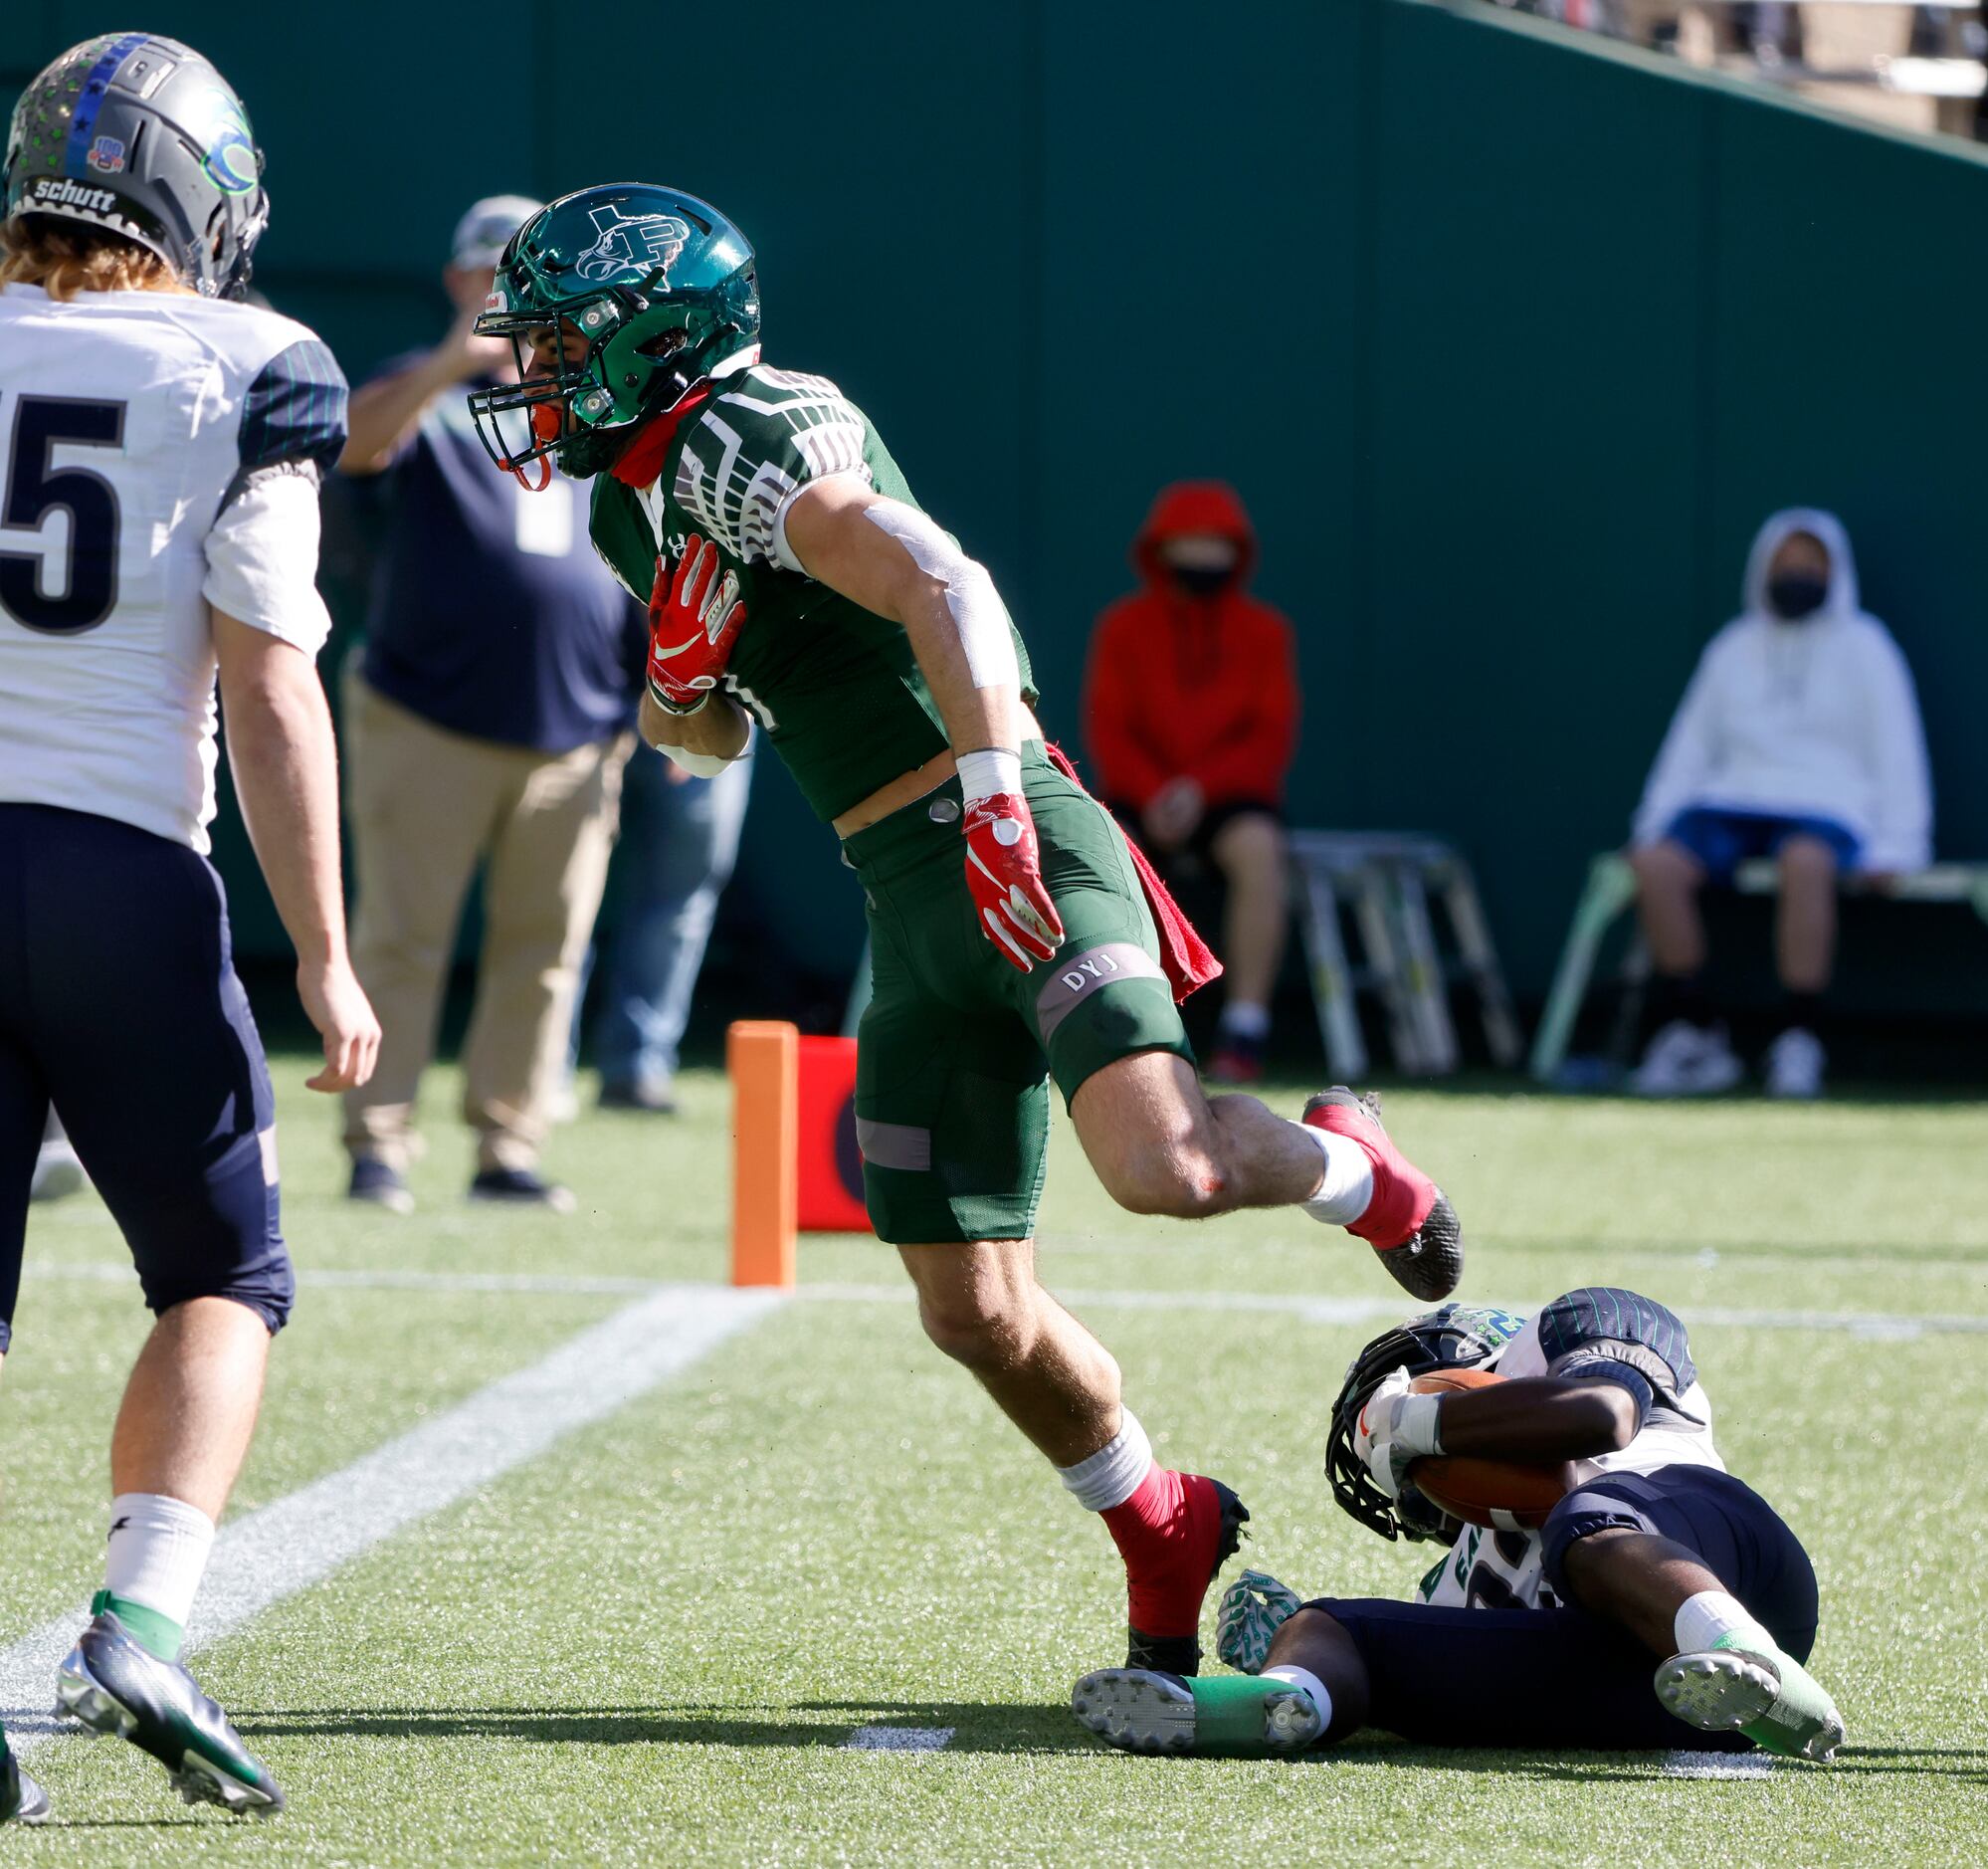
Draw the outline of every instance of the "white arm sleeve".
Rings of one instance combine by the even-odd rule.
[[[241,490],[220,512],[205,540],[207,571],[202,594],[215,609],[297,647],[314,659],[330,633],[330,617],[315,587],[319,537],[318,479],[312,471],[276,467],[252,473]]]
[[[1020,688],[1020,677],[1010,618],[986,568],[970,558],[923,513],[895,501],[882,500],[866,509],[866,518],[902,544],[922,572],[942,584],[975,689]]]

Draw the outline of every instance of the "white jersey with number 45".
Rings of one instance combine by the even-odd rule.
[[[165,292],[81,293],[66,303],[18,283],[0,290],[0,801],[52,805],[116,819],[206,852],[214,802],[216,666],[210,605],[315,656],[329,629],[315,585],[319,480],[345,441],[346,382],[327,348],[304,326],[260,308]]]

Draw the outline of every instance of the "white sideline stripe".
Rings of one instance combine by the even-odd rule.
[[[189,1632],[189,1647],[219,1639],[283,1599],[318,1582],[377,1544],[538,1456],[568,1433],[606,1417],[694,1363],[783,1302],[778,1293],[687,1284],[663,1287],[402,1436],[225,1528],[217,1542]],[[85,1604],[0,1651],[0,1715],[16,1744],[34,1744],[61,1731],[50,1716],[56,1670],[90,1613]]]
[[[854,1730],[844,1744],[844,1749],[863,1752],[931,1755],[944,1749],[955,1732],[955,1728],[912,1728],[878,1726],[864,1726]]]
[[[1779,1762],[1772,1755],[1681,1750],[1668,1753],[1662,1763],[1666,1775],[1690,1778],[1721,1779],[1763,1777],[1774,1771]]]
[[[424,1271],[412,1269],[366,1268],[358,1269],[299,1269],[298,1275],[300,1286],[504,1294],[644,1296],[668,1289],[726,1290],[730,1287],[671,1286],[655,1279],[627,1276],[553,1275]],[[136,1273],[128,1261],[29,1264],[23,1268],[24,1279],[93,1284],[136,1284]]]
[[[1071,1305],[1111,1309],[1249,1313],[1290,1316],[1312,1325],[1358,1324],[1396,1320],[1408,1314],[1413,1301],[1407,1298],[1334,1299],[1293,1294],[1172,1291],[1074,1290],[1057,1287],[1054,1295]],[[1925,1334],[1988,1335],[1988,1315],[1910,1315],[1688,1306],[1687,1324],[1779,1330],[1842,1332],[1876,1341],[1909,1341]],[[907,1288],[886,1284],[816,1284],[797,1287],[795,1296],[804,1300],[871,1303],[901,1303]],[[1538,1300],[1511,1307],[1523,1311],[1539,1308]]]
[[[1225,1291],[1071,1290],[1058,1287],[1057,1295],[1072,1304],[1125,1310],[1251,1313],[1292,1317],[1309,1326],[1355,1325],[1396,1320],[1407,1314],[1412,1300],[1382,1296],[1354,1299]],[[722,1285],[671,1284],[635,1277],[445,1272],[360,1268],[298,1271],[300,1286],[563,1296],[637,1296],[668,1290],[724,1293],[735,1289]],[[1927,1335],[1988,1335],[1988,1316],[1967,1314],[1923,1315],[1690,1306],[1688,1323],[1721,1327],[1841,1333],[1875,1342],[1910,1342]],[[826,1283],[799,1286],[792,1295],[803,1300],[901,1305],[909,1298],[909,1284]],[[23,1268],[25,1277],[80,1283],[136,1283],[128,1261],[60,1263]]]

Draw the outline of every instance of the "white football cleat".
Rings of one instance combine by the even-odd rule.
[[[1660,1703],[1678,1719],[1706,1732],[1741,1732],[1765,1752],[1828,1764],[1846,1739],[1845,1724],[1832,1699],[1804,1668],[1782,1652],[1727,1646],[1675,1655],[1658,1667],[1652,1683]]]
[[[1768,1052],[1766,1063],[1766,1094],[1771,1098],[1790,1100],[1813,1100],[1822,1096],[1826,1053],[1815,1033],[1799,1027],[1790,1027],[1778,1036]]]
[[[1744,1074],[1742,1064],[1731,1048],[1724,1027],[1702,1028],[1684,1020],[1674,1020],[1657,1032],[1630,1083],[1636,1095],[1657,1098],[1712,1095],[1732,1089]]]

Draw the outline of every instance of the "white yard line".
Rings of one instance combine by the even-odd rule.
[[[321,1580],[396,1533],[436,1513],[537,1456],[574,1430],[601,1420],[688,1367],[782,1303],[780,1294],[697,1285],[662,1287],[558,1347],[540,1361],[498,1379],[451,1409],[341,1469],[228,1525],[218,1540],[188,1636],[192,1646],[222,1638],[274,1604]],[[85,1605],[0,1650],[0,1716],[17,1745],[49,1737],[55,1670],[89,1614]]]
[[[1666,1775],[1689,1778],[1730,1779],[1763,1777],[1774,1771],[1779,1762],[1771,1755],[1762,1753],[1738,1754],[1713,1751],[1691,1751],[1680,1750],[1665,1754],[1662,1767]]]
[[[1405,1297],[1334,1298],[1297,1293],[1172,1290],[1091,1290],[1056,1288],[1058,1296],[1069,1304],[1103,1309],[1277,1315],[1318,1326],[1358,1325],[1400,1319],[1411,1305]],[[299,1271],[299,1281],[304,1287],[562,1296],[634,1296],[667,1290],[728,1292],[732,1287],[665,1284],[631,1276],[488,1273],[359,1268]],[[1909,1342],[1926,1335],[1988,1335],[1988,1316],[1973,1314],[1906,1314],[1689,1306],[1689,1325],[1848,1334],[1873,1341]],[[807,1301],[903,1305],[910,1297],[909,1283],[831,1283],[802,1284],[793,1295]],[[135,1276],[127,1261],[29,1264],[24,1277],[58,1282],[134,1284]]]
[[[1310,1325],[1359,1324],[1397,1320],[1406,1314],[1412,1302],[1404,1297],[1337,1299],[1298,1294],[1172,1291],[1082,1290],[1057,1287],[1056,1296],[1068,1305],[1105,1309],[1247,1313],[1289,1316]],[[1898,1314],[1730,1308],[1687,1306],[1687,1325],[1844,1333],[1879,1341],[1909,1341],[1925,1334],[1988,1334],[1988,1315],[1907,1316]],[[865,1303],[902,1303],[908,1288],[887,1284],[816,1284],[799,1286],[795,1295],[804,1300]],[[1511,1306],[1521,1312],[1537,1308],[1540,1300]]]
[[[955,1732],[955,1728],[911,1728],[865,1725],[854,1730],[844,1744],[844,1750],[928,1756],[944,1750]]]

